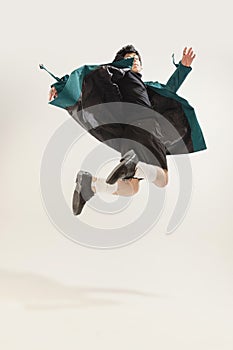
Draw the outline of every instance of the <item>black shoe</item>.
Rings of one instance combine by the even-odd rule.
[[[82,170],[78,172],[76,180],[76,187],[73,194],[72,206],[74,215],[79,215],[81,212],[85,204],[90,198],[94,196],[94,193],[91,188],[92,176],[89,172],[86,172]]]
[[[121,159],[120,162],[112,171],[107,178],[106,183],[110,184],[114,184],[119,178],[126,179],[133,178],[134,175],[136,170],[136,165],[138,162],[138,158],[136,154],[133,150],[129,150]]]

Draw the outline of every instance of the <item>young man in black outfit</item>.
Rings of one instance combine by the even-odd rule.
[[[115,195],[128,196],[132,196],[138,192],[140,179],[147,178],[148,181],[159,187],[163,187],[167,185],[168,181],[168,173],[166,157],[166,150],[164,145],[156,134],[148,131],[156,128],[151,104],[146,87],[141,78],[142,62],[139,52],[131,45],[127,45],[117,52],[114,61],[130,58],[134,58],[132,68],[125,73],[123,77],[119,78],[115,81],[122,97],[122,102],[132,103],[147,108],[145,115],[138,115],[134,112],[130,117],[130,122],[124,126],[124,137],[136,141],[134,149],[125,149],[119,164],[115,167],[109,175],[106,180],[94,177],[89,173],[82,170],[78,172],[76,180],[76,185],[73,196],[73,212],[75,216],[80,214],[86,202],[98,192],[104,192]],[[181,61],[182,65],[189,67],[195,57],[192,49],[183,49],[183,56]],[[50,91],[50,100],[58,95],[54,87]],[[144,146],[150,151],[145,155]],[[159,134],[159,130],[157,130],[157,135]]]

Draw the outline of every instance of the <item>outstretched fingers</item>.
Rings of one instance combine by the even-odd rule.
[[[194,59],[196,55],[194,53],[192,49],[193,48],[190,48],[187,53],[188,56],[193,59],[193,57]]]
[[[183,65],[189,67],[191,64],[193,60],[196,56],[191,46],[187,51],[187,47],[186,46],[183,50],[183,56],[181,62]]]

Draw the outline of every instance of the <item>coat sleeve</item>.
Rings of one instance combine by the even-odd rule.
[[[175,66],[177,66],[177,67],[175,71],[172,75],[167,82],[165,87],[169,90],[175,93],[179,88],[184,81],[185,79],[192,69],[191,67],[184,66],[181,62]]]

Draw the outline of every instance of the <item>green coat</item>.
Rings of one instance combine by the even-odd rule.
[[[187,146],[187,150],[185,151],[178,146],[174,141],[171,149],[167,151],[167,154],[176,154],[189,153],[203,150],[207,148],[204,138],[193,107],[183,98],[176,93],[183,82],[192,69],[181,64],[181,62],[176,65],[176,69],[165,85],[158,82],[149,81],[144,83],[146,86],[150,100],[151,100],[153,109],[161,114],[175,126],[182,136],[183,140]],[[58,93],[58,97],[51,101],[50,104],[67,110],[69,111],[75,108],[80,110],[80,102],[82,99],[83,81],[87,80],[89,74],[91,73],[97,76],[99,71],[104,67],[114,67],[115,71],[119,71],[121,73],[132,67],[133,59],[124,59],[124,60],[102,65],[85,65],[75,70],[70,75],[67,75],[60,79],[51,74],[57,81],[53,85],[56,89]],[[184,135],[184,130],[189,129],[188,135]],[[103,101],[99,100],[99,103],[113,102],[111,101]],[[47,70],[42,64],[40,68]],[[89,131],[87,127],[81,123],[80,124]],[[101,139],[92,132],[94,136],[101,140]],[[162,130],[165,136],[166,130]],[[95,94],[99,94],[97,90]],[[166,140],[169,142],[174,140]]]

